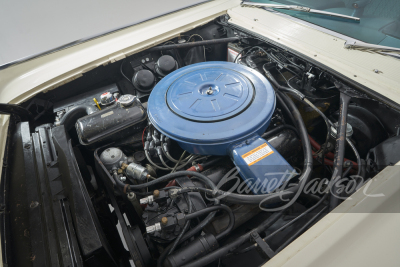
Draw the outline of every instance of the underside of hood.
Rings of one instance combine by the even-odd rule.
[[[85,0],[85,1],[72,0],[57,2],[8,1],[3,3],[0,12],[0,35],[2,39],[0,43],[0,69],[5,68],[13,64],[65,48],[127,27],[161,16],[186,8],[206,2],[211,0],[175,0],[161,1],[153,0],[141,1],[135,0],[125,1],[121,0],[111,1],[102,0],[98,1]]]

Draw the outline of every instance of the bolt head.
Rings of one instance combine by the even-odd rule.
[[[166,225],[168,222],[168,218],[166,217],[162,217],[161,222],[162,225]]]
[[[135,193],[131,192],[130,191],[127,195],[128,199],[132,199],[131,200],[136,198],[136,197]]]
[[[34,208],[40,205],[39,204],[37,201],[32,201],[30,205],[30,208]]]

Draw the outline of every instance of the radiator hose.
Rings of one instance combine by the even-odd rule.
[[[59,122],[59,125],[63,125],[67,129],[65,130],[70,130],[74,125],[77,119],[81,118],[82,117],[93,113],[99,110],[96,107],[88,105],[79,105],[81,106],[76,106],[71,109],[63,116]]]

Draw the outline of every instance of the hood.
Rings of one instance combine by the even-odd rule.
[[[142,22],[202,3],[210,1],[211,0],[148,0],[144,1],[138,0],[125,1],[121,0],[110,1],[102,0],[92,1],[88,0],[50,1],[28,1],[9,1],[3,2],[0,12],[0,70],[13,64],[65,48]]]

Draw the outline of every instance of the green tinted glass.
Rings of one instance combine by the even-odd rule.
[[[358,22],[346,19],[292,10],[276,9],[275,10],[326,28],[345,35],[368,43],[400,48],[400,0],[362,0],[358,1],[352,0],[277,0],[273,1],[265,0],[254,0],[250,2],[255,2],[271,4],[296,5],[304,6],[315,9],[357,17],[362,19]]]

